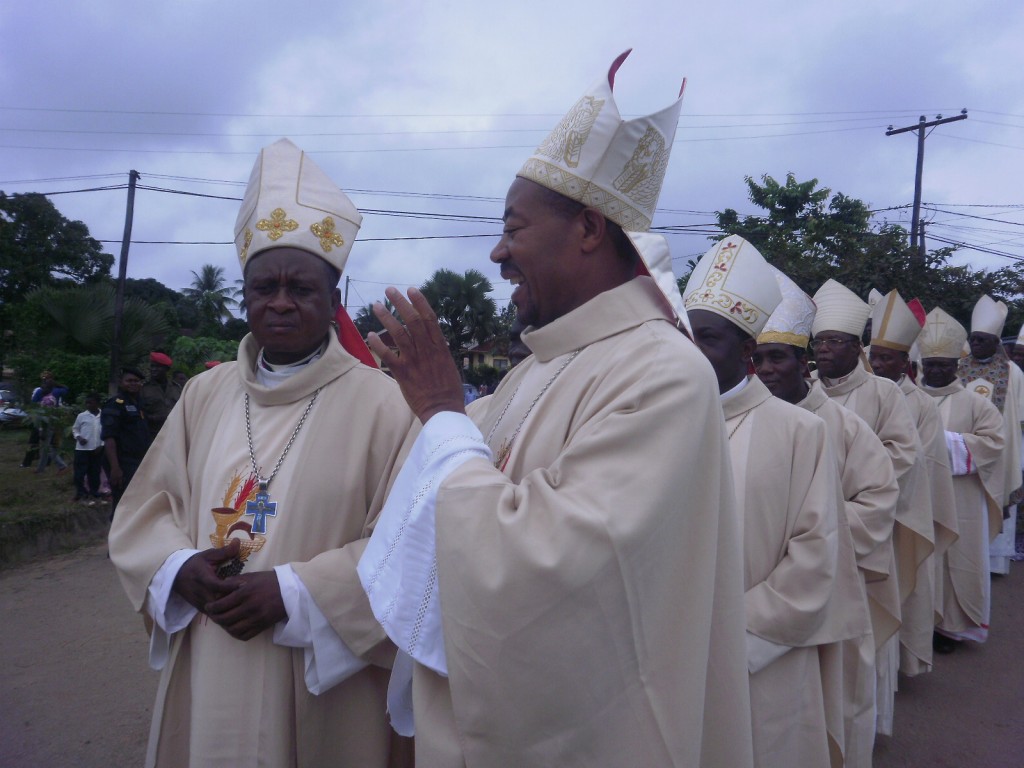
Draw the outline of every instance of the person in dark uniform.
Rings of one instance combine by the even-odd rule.
[[[101,436],[104,448],[104,467],[108,476],[112,492],[112,516],[124,491],[142,460],[150,443],[149,429],[140,404],[139,395],[144,377],[137,368],[125,367],[122,371],[117,395],[108,399],[101,410]]]
[[[166,420],[171,410],[181,396],[181,386],[167,376],[173,364],[172,358],[161,352],[151,352],[150,357],[150,376],[142,386],[139,399],[149,427],[150,437],[154,438]]]

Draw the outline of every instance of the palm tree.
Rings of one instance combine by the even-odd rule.
[[[462,275],[447,269],[438,269],[420,289],[436,313],[450,350],[457,363],[461,362],[463,349],[472,341],[481,343],[494,334],[496,327],[497,311],[495,301],[487,295],[494,289],[488,279],[479,270],[469,269]]]
[[[194,305],[201,319],[202,325],[210,330],[217,330],[224,321],[233,317],[229,309],[238,304],[232,297],[233,289],[227,286],[224,276],[224,269],[210,264],[202,265],[199,273],[192,271],[193,279],[191,286],[182,292]]]
[[[353,319],[354,324],[364,339],[371,332],[379,332],[383,331],[383,325],[373,311],[373,303],[360,307]],[[384,305],[388,312],[394,315],[394,310],[393,306],[389,300],[385,299]]]

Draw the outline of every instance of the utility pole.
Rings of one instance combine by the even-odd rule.
[[[926,134],[926,129],[940,125],[967,119],[967,109],[963,108],[959,115],[947,118],[937,115],[935,120],[927,121],[925,116],[920,116],[918,123],[914,125],[895,129],[890,125],[885,135],[890,136],[907,132],[917,132],[917,156],[915,182],[915,191],[911,226],[910,231],[910,244],[912,249],[917,249],[919,256],[923,262],[925,255],[922,236],[919,241],[920,219],[924,150]]]
[[[132,169],[129,173],[129,180],[125,224],[120,254],[118,279],[116,290],[113,324],[113,337],[111,345],[111,357],[109,381],[109,388],[110,394],[116,393],[117,385],[119,378],[121,362],[120,358],[125,285],[127,269],[127,263],[132,230],[134,203],[136,184],[141,175],[136,171]]]
[[[343,305],[347,312],[348,306],[349,288],[350,280],[351,280],[350,276],[346,275],[344,296],[344,300]]]

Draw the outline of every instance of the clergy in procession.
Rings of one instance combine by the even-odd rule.
[[[226,362],[189,381],[121,501],[109,537],[110,556],[134,607],[149,617],[151,666],[162,669],[146,760],[146,766],[390,766],[411,764],[411,746],[395,737],[385,716],[387,682],[396,650],[374,618],[355,568],[386,494],[386,484],[413,419],[396,385],[380,371],[366,366],[340,344],[332,326],[341,299],[337,285],[362,218],[349,199],[306,154],[285,138],[259,153],[234,229],[250,333],[240,343],[237,362]]]
[[[989,573],[989,545],[1002,523],[1005,472],[1002,464],[1009,452],[1005,450],[1003,420],[992,401],[968,389],[958,380],[958,363],[967,332],[956,320],[937,307],[929,313],[918,343],[922,356],[923,391],[935,399],[944,425],[944,434],[952,470],[959,537],[945,552],[940,571],[944,604],[941,622],[937,625],[936,650],[946,653],[954,649],[956,641],[970,640],[981,643],[987,639],[990,620],[991,581]]]
[[[665,238],[648,234],[678,121],[679,100],[653,115],[622,121],[611,90],[624,54],[576,104],[521,169],[506,194],[503,235],[490,256],[514,287],[511,299],[525,328],[521,338],[533,354],[509,373],[492,395],[464,407],[460,377],[430,306],[418,291],[386,291],[404,326],[377,304],[376,314],[398,344],[396,355],[371,333],[370,345],[390,368],[421,424],[358,569],[374,611],[400,650],[389,689],[389,709],[395,728],[416,735],[416,764],[433,768],[521,768],[525,766],[750,766],[752,762],[738,524],[725,433],[713,370],[690,340]]]
[[[759,334],[757,348],[752,359],[759,378],[776,397],[810,411],[825,422],[839,469],[846,521],[850,527],[861,583],[866,593],[871,630],[860,637],[822,648],[826,683],[836,675],[830,668],[839,665],[843,688],[842,724],[844,739],[843,765],[853,768],[871,767],[876,724],[875,685],[876,654],[900,625],[900,602],[895,580],[888,578],[893,560],[891,538],[899,489],[887,450],[865,421],[824,394],[820,381],[805,379],[807,367],[806,351],[816,310],[814,303],[788,276],[773,268],[783,298]]]
[[[860,337],[870,313],[870,307],[846,287],[830,279],[813,295],[817,311],[812,327],[813,339],[810,345],[814,351],[818,377],[826,394],[861,417],[871,427],[888,451],[900,489],[892,538],[896,568],[888,576],[895,579],[901,603],[915,590],[917,572],[934,547],[930,514],[918,497],[919,487],[926,486],[920,441],[903,394],[893,382],[874,376],[863,353]],[[899,660],[899,641],[895,634],[880,651],[876,660],[878,733],[889,735],[892,731],[893,706]]]
[[[771,269],[754,246],[737,236],[727,236],[704,255],[691,274],[684,297],[695,341],[714,366],[724,413],[743,532],[747,649],[755,766],[829,766],[833,755],[842,756],[844,745],[842,667],[833,666],[834,680],[824,681],[821,646],[871,634],[867,608],[841,498],[837,465],[823,420],[772,395],[759,378],[748,374],[756,337],[782,298]]]
[[[1006,455],[1004,463],[1003,499],[1004,519],[990,546],[990,568],[993,573],[1008,574],[1015,547],[1016,516],[1010,514],[1009,507],[1015,506],[1021,499],[1021,420],[1024,416],[1024,372],[1008,358],[1001,342],[1001,336],[1008,311],[1006,304],[983,294],[972,311],[970,334],[968,338],[970,353],[959,360],[958,377],[965,388],[986,398],[996,406],[1003,418],[1003,433]]]
[[[924,393],[908,376],[909,352],[922,329],[918,316],[894,289],[877,302],[872,311],[872,335],[869,359],[875,375],[894,381],[904,394],[919,436],[923,452],[921,462],[926,480],[919,488],[916,501],[930,510],[935,551],[918,566],[914,590],[902,602],[902,625],[900,629],[900,672],[910,676],[930,671],[932,664],[932,639],[937,611],[941,612],[941,585],[935,585],[935,564],[957,535],[956,514],[950,469],[943,428],[934,400]]]

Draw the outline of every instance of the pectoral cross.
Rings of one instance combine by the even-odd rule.
[[[268,493],[268,481],[260,479],[259,488],[254,500],[246,503],[245,515],[253,515],[252,533],[266,534],[266,516],[276,517],[277,502],[270,501]]]

